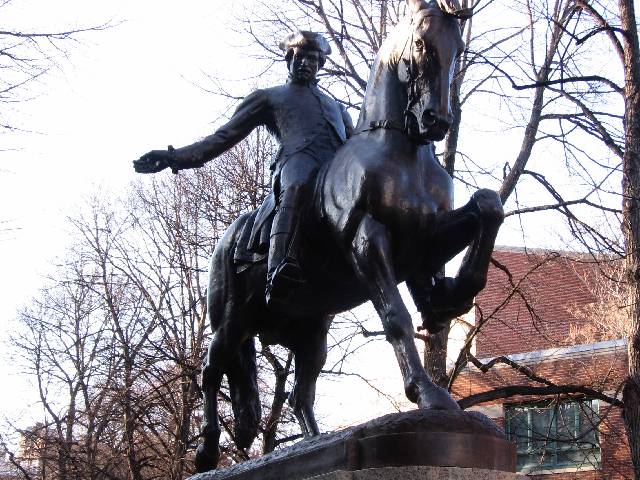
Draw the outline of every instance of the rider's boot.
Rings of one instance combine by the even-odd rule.
[[[280,207],[274,219],[269,249],[267,282],[265,295],[268,306],[273,306],[286,301],[300,284],[305,282],[304,275],[297,259],[298,255],[297,228],[297,215],[294,207]]]

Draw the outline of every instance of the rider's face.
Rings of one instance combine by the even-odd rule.
[[[295,48],[294,53],[289,64],[289,72],[292,81],[296,83],[308,83],[314,80],[319,69],[320,61],[320,55],[318,51],[314,51]]]

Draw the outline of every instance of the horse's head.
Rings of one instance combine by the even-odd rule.
[[[403,39],[404,45],[396,43],[398,79],[407,87],[407,106],[405,112],[406,131],[411,139],[419,143],[443,140],[452,120],[449,97],[449,92],[457,58],[464,48],[461,32],[460,19],[470,17],[470,10],[461,9],[457,0],[432,0],[428,2],[424,0],[406,0],[411,14],[408,35]]]

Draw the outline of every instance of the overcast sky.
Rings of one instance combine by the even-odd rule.
[[[48,270],[48,261],[62,250],[66,239],[60,235],[66,214],[73,213],[84,197],[99,188],[122,190],[135,176],[130,161],[151,149],[187,143],[211,132],[226,105],[197,87],[207,82],[203,72],[213,73],[225,65],[230,47],[225,48],[227,4],[224,0],[190,1],[187,7],[168,1],[53,2],[20,0],[20,6],[31,5],[32,10],[20,8],[27,29],[31,18],[49,18],[52,28],[91,25],[110,20],[115,27],[83,36],[82,43],[70,49],[70,61],[60,60],[60,71],[55,70],[24,95],[38,95],[34,99],[15,106],[14,123],[32,133],[6,133],[0,137],[0,189],[1,217],[12,230],[2,233],[0,247],[2,316],[6,317],[36,281],[36,276]]]

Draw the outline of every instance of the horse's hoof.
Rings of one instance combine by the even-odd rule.
[[[472,198],[474,199],[479,212],[482,218],[500,223],[502,223],[504,219],[504,212],[501,200],[497,192],[487,189],[480,189],[474,193]]]
[[[195,464],[197,473],[201,473],[213,470],[217,467],[219,456],[218,448],[216,446],[214,449],[208,448],[203,444],[199,444],[197,448],[195,458]]]
[[[250,448],[258,433],[258,426],[260,418],[259,411],[256,419],[256,413],[243,411],[236,416],[236,424],[234,432],[235,434],[235,442],[238,447],[242,449],[246,449]]]
[[[423,328],[427,329],[430,334],[434,334],[439,332],[447,326],[451,320],[468,312],[473,306],[473,297],[469,298],[460,297],[456,279],[448,277],[436,279],[430,298],[425,307],[423,307],[422,314]]]
[[[437,315],[433,312],[423,312],[422,317],[422,327],[427,330],[429,334],[436,334],[440,332],[449,324],[450,320],[449,318],[443,317]]]
[[[465,314],[470,311],[473,306],[473,302],[468,300],[466,301],[459,301],[455,306],[442,306],[438,308],[431,307],[428,311],[422,312],[422,326],[431,334],[436,334],[443,330],[452,320]]]
[[[448,392],[442,388],[434,385],[421,395],[418,404],[419,409],[440,410],[460,410],[458,403],[454,400]]]

